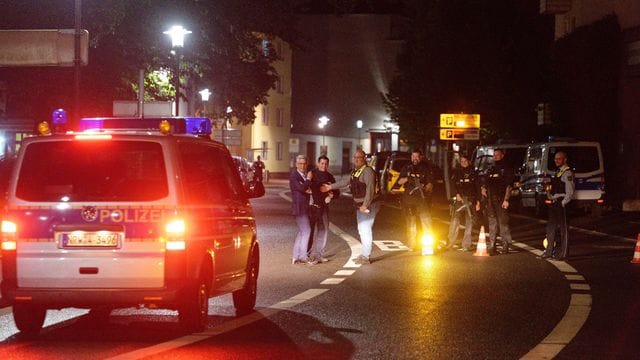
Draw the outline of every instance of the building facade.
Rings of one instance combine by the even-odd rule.
[[[574,102],[565,106],[566,110],[561,114],[567,117],[574,133],[590,135],[602,143],[605,151],[605,165],[607,169],[607,191],[611,199],[625,207],[634,199],[640,199],[640,163],[628,160],[640,158],[640,0],[589,0],[585,1],[571,0],[540,0],[540,13],[555,17],[555,40],[560,60],[569,65],[564,67],[565,88],[570,92],[566,102]],[[570,56],[579,60],[567,60]],[[633,208],[640,211],[640,205]]]

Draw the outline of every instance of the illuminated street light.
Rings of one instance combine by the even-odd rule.
[[[363,121],[361,120],[357,120],[356,122],[356,126],[358,129],[358,148],[362,149],[361,140],[361,130],[363,126]]]
[[[209,100],[211,93],[208,88],[200,91],[199,92],[200,96],[203,103],[203,111],[205,118],[207,115],[207,113],[206,104]]]
[[[166,34],[170,36],[172,41],[172,47],[176,48],[185,46],[184,45],[184,36],[192,33],[191,31],[184,29],[181,25],[177,25],[172,27],[168,30],[163,33]]]
[[[322,130],[322,146],[325,150],[324,150],[326,153],[325,141],[325,134],[326,130],[325,129],[330,120],[327,116],[323,116],[318,119],[319,122],[318,125]]]
[[[169,35],[171,38],[172,44],[172,48],[174,48],[176,60],[176,69],[174,74],[175,78],[174,80],[175,84],[176,91],[175,98],[176,116],[179,116],[180,85],[180,56],[179,49],[184,46],[184,39],[185,35],[193,33],[191,31],[184,29],[181,25],[177,25],[172,27],[168,30],[162,33]]]

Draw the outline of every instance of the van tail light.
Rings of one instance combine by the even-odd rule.
[[[79,134],[75,135],[75,139],[78,140],[111,140],[113,135],[109,134],[88,133],[83,133],[85,134]]]
[[[17,227],[15,223],[7,220],[2,220],[1,227],[1,249],[4,251],[15,251],[17,247],[16,237]]]
[[[596,202],[599,204],[603,204],[604,203],[604,199],[598,199]]]
[[[171,251],[178,251],[186,249],[186,243],[185,239],[186,225],[184,219],[173,219],[166,224],[165,229],[166,236],[165,243],[165,249]]]

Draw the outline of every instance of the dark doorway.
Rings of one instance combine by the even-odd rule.
[[[316,160],[316,143],[314,142],[307,142],[306,149],[306,155],[308,158],[308,162],[309,168],[311,168],[315,166]]]
[[[341,174],[346,174],[350,172],[351,168],[350,156],[351,154],[351,146],[352,146],[351,142],[343,142],[342,153],[342,157]]]

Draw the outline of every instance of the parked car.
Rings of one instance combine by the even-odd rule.
[[[252,167],[250,162],[245,158],[237,155],[232,155],[233,161],[237,169],[241,179],[244,187],[248,190],[252,186],[254,171]]]
[[[202,118],[132,119],[81,119],[79,129],[95,129],[87,132],[51,134],[46,124],[39,124],[42,135],[24,138],[8,181],[7,204],[1,213],[2,298],[12,306],[14,322],[23,335],[36,336],[42,328],[47,310],[71,307],[90,309],[101,317],[116,308],[143,306],[178,310],[178,322],[186,331],[202,331],[208,320],[208,298],[231,293],[237,313],[246,313],[255,307],[260,256],[256,227],[249,198],[256,196],[244,189],[228,150],[223,144],[210,140],[210,121]]]

